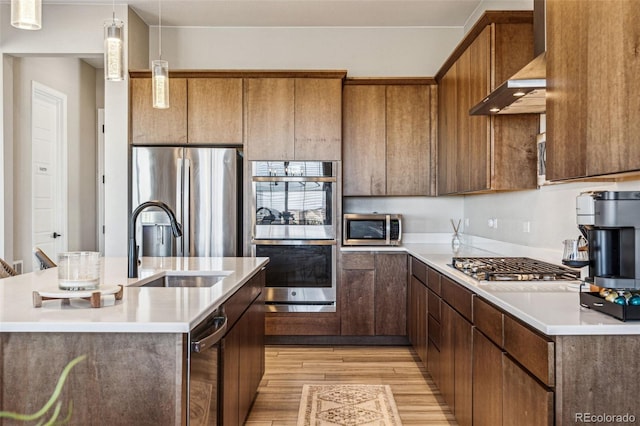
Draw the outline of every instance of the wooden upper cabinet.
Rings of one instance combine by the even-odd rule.
[[[151,77],[146,78],[130,78],[130,143],[135,144],[178,144],[187,143],[187,82],[185,78],[170,78],[169,85],[170,107],[166,109],[153,109],[152,104],[152,94]]]
[[[241,78],[206,78],[189,78],[187,82],[188,96],[188,143],[216,144],[243,144],[243,83]]]
[[[533,59],[533,35],[532,14],[528,12],[486,12],[469,32],[436,76],[439,85],[438,188],[438,194],[458,194],[504,190],[529,189],[536,187],[536,136],[538,132],[539,114],[524,114],[505,116],[469,116],[469,109],[480,101],[504,81]]]
[[[431,170],[431,127],[432,123],[431,104],[431,93],[433,86],[427,85],[389,85],[386,89],[387,98],[386,105],[386,125],[387,129],[386,144],[386,195],[431,195],[430,186],[432,181]]]
[[[432,143],[435,139],[437,87],[427,81],[387,84],[371,79],[370,83],[360,82],[346,85],[344,89],[343,148],[343,173],[344,179],[343,196],[390,196],[433,195],[435,186],[433,147]]]
[[[295,160],[341,160],[342,131],[342,79],[302,78],[295,78]]]
[[[295,88],[294,79],[288,78],[249,78],[245,80],[246,150],[247,160],[294,160],[294,98]]]
[[[448,194],[456,192],[458,185],[457,179],[458,175],[457,159],[458,155],[463,155],[457,151],[457,136],[458,100],[457,93],[458,89],[456,83],[458,66],[454,63],[451,67],[441,79],[438,86],[438,161],[438,194]]]
[[[342,99],[341,78],[247,78],[245,86],[245,105],[247,157],[250,160],[341,160],[341,111]]]
[[[343,124],[344,133],[343,156],[343,196],[380,196],[386,194],[386,135],[385,112],[386,89],[385,85],[348,85],[344,87],[343,96],[344,119]]]
[[[640,99],[636,95],[640,89],[640,56],[638,52],[638,41],[640,37],[640,2],[632,0],[590,0],[579,2],[556,0],[546,0],[547,26],[547,179],[554,180],[605,175],[640,170]]]

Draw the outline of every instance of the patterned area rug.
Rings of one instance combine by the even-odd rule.
[[[389,385],[372,385],[350,384],[348,385],[304,385],[299,410],[297,426],[398,426],[402,425],[393,396]]]

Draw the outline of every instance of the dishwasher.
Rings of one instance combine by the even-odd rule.
[[[187,424],[191,426],[213,426],[218,425],[219,373],[220,341],[224,337],[227,327],[227,319],[223,312],[220,308],[212,313],[192,330],[190,334],[190,342],[188,382],[188,395],[189,417]]]

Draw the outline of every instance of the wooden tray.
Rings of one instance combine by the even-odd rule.
[[[106,287],[102,287],[94,290],[74,291],[61,290],[45,291],[33,291],[33,305],[36,309],[42,307],[42,302],[48,300],[61,300],[63,304],[69,304],[71,299],[76,298],[87,300],[90,302],[92,308],[97,308],[101,307],[101,296],[114,294],[116,300],[121,300],[123,296],[123,285],[116,285],[118,286]]]

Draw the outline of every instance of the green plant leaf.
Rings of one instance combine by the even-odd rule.
[[[33,414],[23,414],[12,412],[0,411],[0,418],[7,418],[22,421],[29,421],[38,419],[46,414],[60,396],[62,389],[71,369],[77,364],[85,359],[87,355],[82,355],[75,358],[68,363],[63,370],[59,378],[53,393],[45,405],[37,412]],[[45,425],[53,425],[59,414],[61,406],[61,402],[58,402],[55,409],[52,418]],[[72,406],[70,402],[70,410]]]

